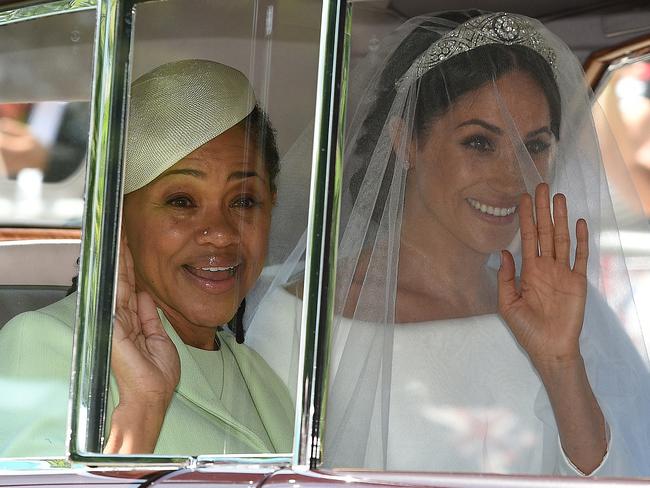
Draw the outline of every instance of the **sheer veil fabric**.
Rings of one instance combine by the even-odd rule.
[[[585,218],[589,228],[588,285],[585,314],[579,342],[589,381],[608,425],[608,452],[594,474],[601,476],[650,475],[650,386],[647,355],[641,327],[634,314],[622,314],[632,295],[606,174],[593,121],[591,96],[581,66],[565,44],[535,20],[516,15],[463,10],[413,18],[383,40],[378,49],[353,72],[349,99],[351,103],[346,133],[341,221],[324,452],[324,466],[379,469],[581,475],[563,453],[554,414],[538,372],[497,311],[497,273],[502,248],[513,253],[518,274],[522,269],[517,208],[521,193],[533,194],[539,182],[548,182],[552,194],[566,194],[572,254],[575,249],[575,220]],[[300,245],[278,270],[266,296],[282,293],[288,305],[275,310],[288,335],[301,315],[291,309],[299,299],[285,291],[300,268]],[[280,355],[277,349],[262,356]]]

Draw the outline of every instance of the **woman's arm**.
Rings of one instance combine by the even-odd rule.
[[[535,192],[535,220],[532,199],[527,193],[522,196],[518,212],[522,245],[522,270],[519,284],[516,283],[514,259],[508,251],[502,251],[502,263],[498,274],[499,292],[499,310],[519,343],[527,353],[543,382],[553,409],[563,449],[574,465],[585,474],[592,473],[601,463],[607,451],[607,431],[604,417],[588,381],[579,345],[579,339],[583,324],[587,290],[588,232],[586,222],[581,219],[576,224],[577,243],[573,269],[570,265],[570,242],[566,201],[562,194],[554,195],[552,219],[548,186],[540,183]]]
[[[558,429],[563,450],[572,463],[584,474],[590,474],[600,465],[607,451],[607,430],[603,414],[590,386],[582,357],[570,363],[540,366],[536,366],[543,382],[552,406]]]
[[[164,329],[152,298],[147,292],[136,292],[133,259],[124,238],[121,243],[119,277],[112,345],[111,368],[118,384],[119,402],[112,416],[109,436],[104,453],[141,454],[154,452],[166,412],[180,378],[180,361],[176,348]]]

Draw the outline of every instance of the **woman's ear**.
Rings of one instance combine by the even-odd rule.
[[[405,170],[409,170],[415,166],[415,159],[414,144],[410,136],[409,131],[404,120],[400,117],[392,116],[388,122],[388,127],[391,139],[392,149],[397,157],[397,161],[403,165]]]

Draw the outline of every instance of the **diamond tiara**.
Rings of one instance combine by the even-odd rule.
[[[528,47],[542,56],[556,72],[556,55],[553,49],[546,45],[542,36],[534,27],[527,18],[513,14],[500,12],[488,14],[470,19],[444,35],[421,54],[396,84],[397,91],[401,91],[413,81],[418,79],[428,71],[437,65],[460,53],[467,52],[477,47],[491,44],[516,45]]]

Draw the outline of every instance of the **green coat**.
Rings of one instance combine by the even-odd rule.
[[[293,409],[286,387],[256,352],[244,345],[237,344],[229,332],[220,332],[221,351],[202,351],[184,344],[161,312],[164,327],[177,348],[181,362],[181,379],[168,409],[155,451],[159,454],[232,454],[290,452],[292,443]],[[28,456],[33,457],[64,456],[66,452],[66,431],[72,349],[72,326],[76,302],[76,293],[38,311],[20,314],[0,329],[0,457]],[[108,402],[109,418],[119,399],[115,380],[111,377]]]

